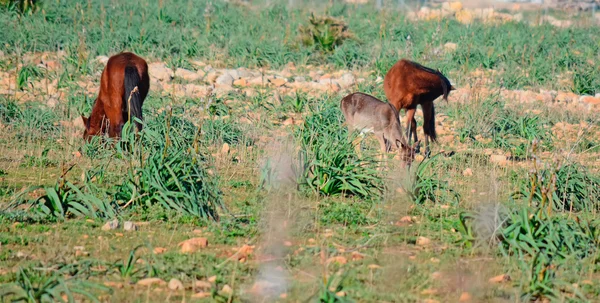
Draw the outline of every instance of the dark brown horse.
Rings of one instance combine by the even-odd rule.
[[[399,111],[405,108],[407,115],[407,123],[408,143],[410,146],[411,138],[411,133],[414,137],[414,141],[418,142],[417,135],[415,115],[417,105],[420,105],[423,111],[424,121],[423,129],[425,134],[426,156],[429,156],[429,137],[434,142],[436,141],[434,100],[441,96],[447,101],[448,93],[455,89],[444,75],[440,72],[405,59],[399,61],[389,70],[384,79],[384,89],[386,96],[391,104]]]
[[[92,136],[108,134],[111,137],[120,137],[123,125],[131,118],[136,118],[142,121],[142,106],[149,89],[149,82],[148,67],[146,61],[140,57],[130,52],[124,52],[113,56],[109,59],[106,66],[101,75],[100,91],[89,118],[82,116],[85,127],[83,136],[86,141]],[[136,121],[136,128],[141,131],[142,125]]]

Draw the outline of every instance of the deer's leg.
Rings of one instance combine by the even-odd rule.
[[[364,135],[361,133],[353,139],[352,143],[354,146],[356,152],[359,157],[362,157],[362,152],[361,148],[362,142],[364,138]]]
[[[379,142],[380,146],[380,152],[379,159],[378,170],[383,170],[382,164],[384,159],[384,157],[389,151],[391,147],[391,145],[389,141],[385,139],[383,133],[381,134],[377,134],[376,136]]]

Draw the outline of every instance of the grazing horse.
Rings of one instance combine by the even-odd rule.
[[[145,60],[135,54],[128,52],[124,52],[113,56],[109,59],[106,66],[101,75],[100,91],[92,110],[90,117],[81,116],[85,126],[83,137],[86,141],[92,136],[107,134],[111,137],[120,137],[123,125],[131,118],[136,118],[142,121],[142,106],[149,89],[149,83],[148,66]],[[142,125],[136,121],[136,128],[141,131]]]
[[[449,92],[455,89],[447,78],[440,72],[405,59],[399,61],[389,70],[384,79],[384,90],[387,98],[392,105],[399,111],[404,108],[407,114],[407,122],[408,145],[411,141],[411,133],[414,137],[415,142],[418,142],[417,135],[415,115],[417,105],[420,105],[423,111],[424,121],[423,129],[425,134],[426,156],[430,155],[429,144],[429,137],[434,142],[436,141],[434,100],[441,95],[446,102]]]
[[[341,110],[345,118],[349,130],[356,130],[360,131],[362,135],[369,132],[373,132],[376,136],[380,144],[382,160],[384,154],[390,151],[392,146],[396,147],[399,155],[405,164],[409,165],[414,159],[414,147],[409,146],[403,133],[399,118],[398,111],[389,103],[384,102],[370,95],[356,92],[349,95],[343,98],[340,103]],[[416,141],[415,145],[419,144]]]

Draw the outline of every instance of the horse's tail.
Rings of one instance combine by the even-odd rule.
[[[454,86],[452,86],[450,82],[438,69],[436,73],[439,77],[440,78],[443,92],[443,99],[447,101],[449,100],[447,99],[450,91],[455,90]]]
[[[426,107],[422,105],[421,106],[423,110],[424,121],[423,128],[425,135],[429,136],[433,142],[437,142],[437,136],[435,126],[435,106],[433,102],[429,102],[430,105]]]
[[[435,70],[431,68],[426,67],[418,63],[414,62],[410,62],[417,68],[426,72],[437,75],[440,78],[442,87],[443,95],[443,99],[447,101],[448,96],[450,91],[455,90],[455,89],[451,84],[449,80],[438,70]]]
[[[124,80],[124,84],[125,92],[123,96],[123,106],[125,110],[123,112],[127,114],[127,117],[136,118],[142,121],[142,99],[140,94],[141,84],[140,74],[139,76],[138,69],[134,66],[126,66],[125,71]],[[140,131],[142,127],[138,121],[135,121],[136,126]],[[137,92],[133,92],[135,88],[137,88]]]

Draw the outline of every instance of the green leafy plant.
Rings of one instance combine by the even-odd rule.
[[[114,269],[120,277],[124,279],[128,279],[140,276],[147,277],[151,277],[156,275],[156,271],[152,265],[148,262],[146,262],[146,268],[136,268],[139,258],[136,254],[136,252],[145,245],[139,245],[131,250],[127,259],[123,260],[116,261],[113,265]]]
[[[36,78],[42,75],[42,72],[38,67],[34,66],[26,65],[21,68],[18,73],[17,80],[17,89],[22,90],[35,78]],[[27,0],[23,1],[27,3]]]
[[[300,38],[303,44],[307,46],[315,46],[320,50],[326,52],[332,52],[337,47],[343,44],[344,41],[348,39],[354,39],[354,35],[348,28],[347,24],[342,20],[329,16],[316,16],[311,13],[309,20],[309,24],[304,26],[299,27]]]
[[[72,166],[64,170],[54,186],[50,187],[36,186],[31,187],[16,197],[9,206],[9,210],[23,203],[29,204],[33,211],[48,216],[63,220],[69,217],[87,217],[91,218],[104,217],[112,217],[116,216],[116,206],[111,204],[110,200],[99,198],[95,195],[100,193],[93,184],[87,182],[83,185],[76,185],[66,179],[66,174],[74,167]],[[41,190],[45,193],[35,200],[30,200],[23,202],[22,197],[39,190]],[[91,180],[90,175],[87,180]]]
[[[48,277],[47,276],[37,277],[33,275],[32,271],[21,268],[19,268],[15,282],[5,284],[0,286],[0,298],[6,299],[7,297],[12,302],[74,302],[76,296],[95,302],[99,302],[99,298],[90,291],[113,292],[110,288],[98,284],[76,279],[65,279],[58,275],[54,274]]]

